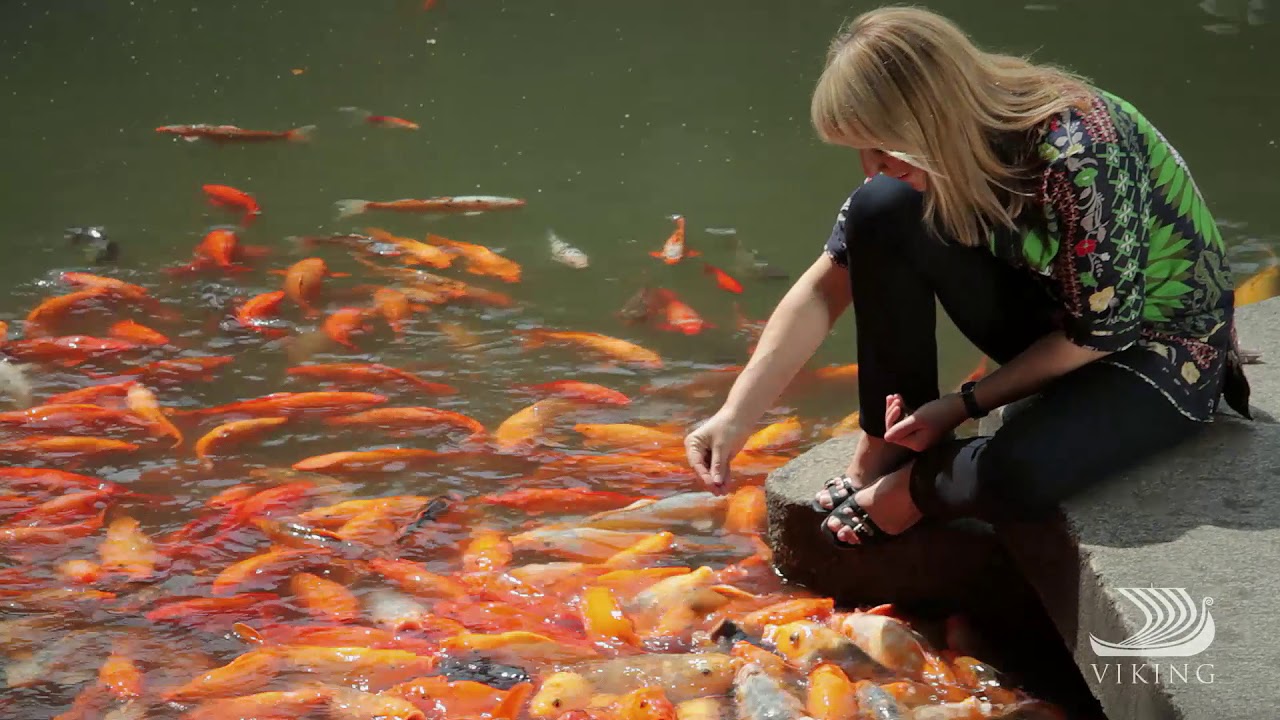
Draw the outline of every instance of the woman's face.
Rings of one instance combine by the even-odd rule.
[[[878,149],[858,149],[862,166],[868,179],[878,174],[883,174],[906,182],[918,191],[923,192],[927,187],[927,172]]]

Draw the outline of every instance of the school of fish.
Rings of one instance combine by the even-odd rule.
[[[842,608],[778,578],[766,543],[764,478],[815,440],[856,431],[858,413],[824,422],[777,416],[752,436],[734,463],[735,489],[722,496],[696,490],[681,445],[696,416],[667,412],[660,423],[639,406],[721,397],[742,368],[733,365],[671,378],[662,354],[617,335],[572,328],[528,327],[518,331],[518,352],[576,357],[611,371],[608,386],[574,376],[508,388],[506,417],[474,417],[454,370],[379,362],[381,347],[446,346],[475,374],[502,362],[460,315],[520,308],[523,267],[504,251],[433,233],[404,237],[365,221],[379,213],[479,215],[525,207],[523,198],[474,195],[335,201],[337,220],[367,225],[342,234],[302,236],[260,247],[243,242],[265,209],[249,191],[211,182],[199,191],[235,224],[210,227],[192,251],[157,274],[71,269],[48,277],[48,293],[23,316],[0,325],[0,717],[226,720],[300,718],[415,720],[902,720],[1057,719],[1062,711],[1011,686],[1000,672],[973,656],[958,617],[941,634],[919,631],[893,607]],[[729,231],[735,255],[721,268],[687,245],[686,218],[677,214],[638,264],[695,264],[704,280],[736,299],[753,283],[780,277]],[[636,326],[691,337],[713,327],[674,290],[644,283],[615,315],[620,336]],[[213,143],[311,142],[316,126],[264,131],[203,123],[159,126],[157,134]],[[796,382],[853,395],[859,368],[843,364],[806,370]],[[586,253],[549,229],[538,253],[576,272],[594,268]],[[176,288],[201,281],[236,290],[210,313],[184,306]],[[1280,272],[1273,266],[1240,286],[1238,305],[1280,294]],[[417,122],[344,106],[346,118],[377,128],[416,132]],[[750,350],[764,327],[733,304],[737,334]],[[266,372],[247,348],[289,359],[284,372]],[[206,403],[207,391],[231,389],[237,400]],[[272,456],[299,449],[290,465],[263,459]]]

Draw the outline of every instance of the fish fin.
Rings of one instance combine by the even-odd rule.
[[[192,136],[184,136],[180,137],[181,140],[190,143],[200,140],[199,136],[190,135]]]
[[[470,211],[462,213],[464,217],[469,217],[477,216],[485,214],[481,211]]]
[[[297,142],[309,142],[316,128],[316,125],[306,125],[286,132],[286,140]]]
[[[686,249],[684,252],[684,257],[688,258],[697,257],[701,256],[703,254],[699,251]]]
[[[256,258],[267,257],[270,253],[270,248],[262,246],[244,245],[245,246],[240,246],[239,251],[247,257]]]
[[[287,271],[279,269],[271,269],[266,271],[267,274],[283,276],[287,276]]]
[[[514,720],[519,716],[521,709],[533,692],[533,685],[529,682],[522,682],[510,688],[503,699],[492,712],[493,720]]]
[[[664,256],[663,259],[665,264],[672,265],[676,264],[680,262],[681,258],[677,258],[673,259]]]
[[[369,202],[364,200],[352,199],[338,200],[335,204],[338,214],[338,219],[342,219],[366,212]]]
[[[341,272],[331,272],[327,275],[332,278],[346,278],[351,277],[351,273]]]
[[[526,349],[532,349],[540,347],[544,345],[546,340],[541,330],[533,329],[534,330],[516,331],[523,335],[522,342],[522,346]]]
[[[665,259],[665,255],[661,252],[657,251],[653,251],[649,253],[650,256],[661,259]]]

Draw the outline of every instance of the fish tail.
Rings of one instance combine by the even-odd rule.
[[[353,199],[338,200],[335,204],[338,211],[338,219],[342,219],[364,213],[369,205],[369,201]]]
[[[295,142],[310,142],[317,126],[313,125],[305,125],[286,132],[286,139]]]
[[[337,108],[337,110],[350,116],[357,122],[365,122],[373,114],[369,111],[355,106],[345,106]]]
[[[493,711],[493,720],[516,720],[525,702],[533,694],[533,685],[528,682],[522,682],[510,688],[503,699]]]

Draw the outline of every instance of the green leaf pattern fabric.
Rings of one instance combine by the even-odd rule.
[[[1099,90],[1088,108],[1074,108],[1045,124],[1038,140],[1038,155],[1044,162],[1036,211],[1024,216],[1018,236],[1004,240],[992,235],[991,250],[1036,274],[1062,306],[1061,326],[1068,338],[1078,345],[1112,353],[1100,361],[1123,367],[1142,377],[1193,420],[1208,421],[1218,407],[1233,321],[1232,283],[1221,234],[1181,155],[1131,103]],[[997,247],[1002,242],[1013,242],[1017,247]]]

